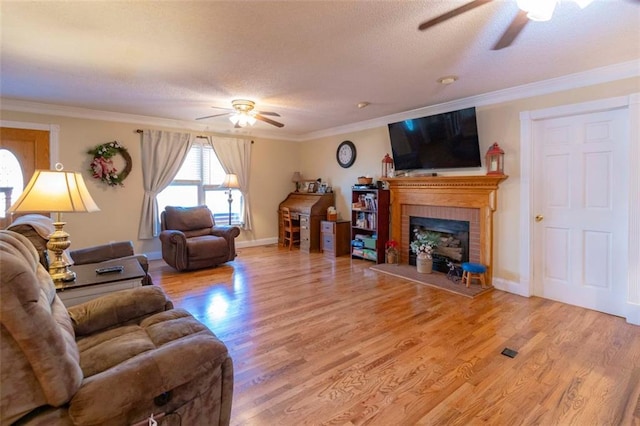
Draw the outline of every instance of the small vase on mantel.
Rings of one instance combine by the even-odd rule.
[[[433,260],[425,253],[419,253],[416,257],[416,264],[418,273],[431,273],[432,271]]]

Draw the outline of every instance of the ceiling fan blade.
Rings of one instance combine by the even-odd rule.
[[[525,26],[529,21],[529,18],[527,16],[527,12],[520,10],[509,26],[503,34],[499,41],[492,47],[492,50],[499,50],[507,47],[511,45],[518,36]]]
[[[280,117],[280,114],[276,113],[277,112],[261,111],[257,111],[257,113],[262,115],[273,116]]]
[[[471,2],[450,11],[437,17],[430,20],[426,21],[419,25],[418,29],[423,31],[438,24],[475,8],[483,5],[493,0],[473,0]]]
[[[256,114],[254,117],[258,120],[262,121],[269,124],[273,125],[280,128],[285,126],[284,125],[284,124],[278,122],[265,117],[264,116],[260,114]]]
[[[230,112],[226,112],[228,113],[224,113],[212,115],[197,118],[194,120],[200,120],[222,116],[230,114]]]

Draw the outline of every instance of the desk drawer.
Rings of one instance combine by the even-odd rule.
[[[321,232],[324,233],[335,234],[335,222],[327,221],[321,221]]]
[[[311,220],[309,215],[305,214],[299,214],[300,232],[300,247],[301,251],[309,252],[311,248]]]
[[[325,233],[323,233],[322,236],[322,251],[327,251],[334,252],[335,250],[335,240],[334,235]]]

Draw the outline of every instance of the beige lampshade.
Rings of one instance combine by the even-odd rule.
[[[100,210],[89,193],[81,174],[77,172],[64,171],[36,170],[33,176],[16,202],[9,208],[8,212],[94,212]]]
[[[291,181],[295,183],[301,182],[303,180],[301,175],[300,172],[297,171],[293,173]]]
[[[227,174],[225,177],[221,186],[224,188],[236,188],[234,189],[240,188],[239,182],[236,174]]]

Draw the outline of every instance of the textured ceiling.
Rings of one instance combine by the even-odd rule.
[[[597,0],[583,11],[568,0],[558,5],[552,21],[544,23],[530,22],[511,47],[498,51],[490,50],[518,11],[514,1],[496,0],[421,33],[417,25],[467,2],[454,0],[392,1],[69,1],[4,1],[0,1],[1,25],[0,95],[6,99],[34,102],[194,122],[194,118],[224,112],[211,107],[229,108],[232,99],[247,98],[255,101],[259,110],[277,112],[285,126],[282,130],[258,121],[254,131],[264,130],[275,136],[300,137],[316,132],[454,100],[640,58],[640,3],[636,0]],[[229,131],[233,128],[226,116],[196,122],[213,130]],[[454,85],[438,85],[437,78],[452,74],[460,77]],[[370,101],[368,108],[358,109],[357,102]]]

